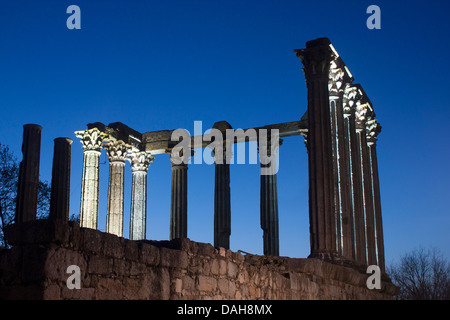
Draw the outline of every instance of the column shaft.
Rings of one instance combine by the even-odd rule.
[[[125,165],[124,161],[114,161],[110,163],[109,179],[108,200],[107,223],[106,228],[106,232],[114,234],[118,236],[123,236],[124,203],[124,173]]]
[[[36,220],[38,195],[39,181],[40,153],[42,127],[35,124],[27,124],[24,125],[22,149],[23,159],[20,164],[19,171],[18,187],[15,222],[17,223]]]
[[[81,194],[80,215],[80,226],[82,227],[96,229],[98,228],[98,216],[99,194],[99,172],[100,158],[102,147],[102,143],[106,135],[96,128],[80,131],[76,131],[75,134],[80,139],[84,150],[83,169]]]
[[[268,255],[279,256],[279,232],[278,209],[277,184],[277,178],[276,173],[272,175],[260,175],[260,215],[261,227],[263,230],[263,249],[264,255]],[[274,166],[274,163],[270,164]]]
[[[131,200],[130,235],[130,239],[135,240],[141,240],[146,238],[146,224],[147,202],[147,171],[133,171],[132,176],[132,193]]]
[[[229,164],[225,162],[221,164],[215,164],[215,182],[214,205],[214,247],[222,247],[229,249],[230,245],[231,223],[231,213],[230,190],[230,173]]]
[[[310,222],[311,244],[311,257],[316,256],[326,258],[331,254],[336,252],[336,228],[334,194],[334,182],[332,156],[331,134],[330,117],[328,95],[328,78],[308,81],[308,119],[309,123],[308,146],[308,158],[310,193]]]
[[[177,238],[187,238],[187,168],[188,170],[187,164],[180,164],[178,165],[172,164],[172,175],[171,198],[170,230],[170,240]]]
[[[51,199],[50,202],[50,218],[60,220],[67,222],[69,219],[70,195],[70,180],[71,158],[71,148],[72,140],[68,138],[56,138],[54,141],[54,151],[52,171]]]
[[[80,214],[80,226],[93,229],[98,229],[98,215],[99,193],[99,168],[101,151],[92,150],[85,150],[84,152],[82,186]]]
[[[378,169],[377,157],[376,150],[376,143],[369,145],[370,151],[371,172],[372,178],[373,207],[374,212],[375,240],[377,260],[377,263],[383,272],[385,271],[384,240],[383,237],[383,230],[381,210],[380,191]]]

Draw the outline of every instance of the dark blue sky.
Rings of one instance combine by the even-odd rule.
[[[304,47],[306,41],[320,37],[329,38],[353,74],[356,83],[360,83],[372,101],[377,117],[383,128],[378,144],[378,153],[387,263],[417,246],[437,246],[450,259],[450,211],[448,203],[450,187],[449,106],[448,92],[450,23],[447,17],[450,7],[447,1],[179,1],[81,1],[3,1],[0,5],[0,142],[9,145],[20,161],[23,123],[42,124],[41,178],[50,181],[54,137],[66,136],[74,139],[72,155],[71,213],[79,213],[82,160],[82,146],[72,132],[85,129],[87,123],[99,121],[106,124],[119,121],[141,132],[182,128],[192,131],[195,120],[203,121],[203,130],[209,129],[215,121],[226,120],[236,129],[298,120],[306,110],[306,88],[300,62],[292,50]],[[280,151],[280,170],[278,176],[280,231],[280,255],[304,258],[309,254],[307,156],[302,137],[285,138]],[[262,232],[259,226],[259,165],[234,165],[231,169],[232,223],[231,248],[262,254]],[[213,242],[213,204],[214,166],[190,165],[189,172],[189,206],[188,235],[193,241]],[[167,155],[161,155],[149,168],[148,239],[167,239],[169,235],[170,184],[171,170]],[[104,163],[101,167],[100,229],[105,230],[108,165]],[[81,7],[81,30],[70,30],[66,28],[67,8],[72,3]],[[381,30],[368,30],[366,9],[371,3],[381,7]],[[128,236],[129,205],[131,174],[127,163],[125,218],[125,236]]]

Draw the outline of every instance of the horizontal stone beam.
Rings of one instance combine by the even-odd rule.
[[[242,139],[237,138],[234,139],[233,143],[256,141],[258,137],[244,134],[254,129],[256,133],[261,129],[267,130],[268,132],[273,129],[278,129],[280,138],[291,136],[301,135],[307,133],[307,120],[302,118],[302,120],[298,121],[289,122],[244,129],[240,129],[243,131]],[[142,141],[145,146],[145,151],[149,151],[153,154],[164,153],[179,142],[171,141],[171,137],[173,130],[164,130],[162,131],[157,131],[144,133]],[[212,134],[206,134],[204,135],[191,137],[191,144],[192,148],[206,148],[211,142]],[[224,144],[226,141],[226,136],[224,136]]]

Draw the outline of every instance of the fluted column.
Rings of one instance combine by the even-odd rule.
[[[366,126],[366,122],[368,111],[368,104],[357,100],[355,113],[356,121],[356,134],[359,151],[360,170],[362,179],[360,197],[362,197],[363,205],[362,215],[364,223],[365,243],[366,261],[362,261],[369,265],[376,264],[375,244],[373,203],[372,190],[371,174],[369,154],[369,149],[367,145]]]
[[[80,137],[84,152],[83,166],[82,185],[81,195],[80,216],[80,226],[88,228],[97,229],[98,227],[98,213],[99,191],[99,170],[100,158],[102,147],[102,141],[106,138],[106,134],[100,131],[96,128],[75,132],[76,137]]]
[[[384,241],[383,236],[383,230],[381,209],[380,190],[378,170],[378,165],[376,147],[377,137],[381,130],[381,126],[373,118],[366,122],[367,138],[367,143],[369,148],[370,170],[371,176],[374,218],[374,229],[375,239],[376,257],[377,265],[382,269],[380,270],[385,271]]]
[[[278,149],[272,150],[271,141],[269,137],[268,139],[258,140],[258,146],[260,158],[266,156],[272,158],[270,163],[264,163],[261,160],[260,191],[260,224],[263,231],[263,251],[264,255],[279,256],[279,229],[278,206],[277,179],[276,169],[277,165],[276,161]]]
[[[146,239],[146,225],[147,203],[147,173],[150,163],[154,161],[154,157],[149,152],[141,151],[131,151],[126,158],[131,162],[132,178],[131,212],[130,217],[130,240],[139,240]]]
[[[214,202],[214,247],[222,247],[229,249],[230,245],[231,223],[231,211],[230,188],[230,173],[229,162],[231,158],[231,154],[227,153],[225,148],[214,151],[215,169],[215,179]]]
[[[177,238],[187,238],[187,170],[188,168],[187,161],[179,163],[171,155],[172,173],[171,196],[170,228],[170,240]]]
[[[336,228],[334,194],[333,153],[331,137],[330,111],[328,86],[330,62],[332,58],[332,52],[329,39],[322,38],[307,42],[306,49],[294,50],[302,61],[308,90],[308,138],[307,142],[308,154],[309,182],[309,206],[310,222],[311,252],[310,256],[325,259],[331,259],[336,253]]]
[[[20,163],[18,185],[15,222],[17,223],[35,220],[37,212],[38,191],[39,183],[40,151],[41,141],[41,135],[42,127],[36,124],[24,124],[22,148],[23,159]]]
[[[341,59],[331,61],[330,65],[329,84],[331,126],[333,157],[334,187],[335,221],[336,245],[337,253],[348,259],[353,259],[353,222],[351,206],[351,191],[349,178],[348,157],[349,157],[347,136],[345,132],[345,118],[343,98],[345,88],[344,83],[352,80],[345,71]]]
[[[124,203],[124,177],[125,161],[126,153],[131,147],[120,140],[113,141],[109,141],[103,145],[108,152],[110,168],[109,173],[108,202],[107,217],[106,232],[119,236],[123,236]]]
[[[52,171],[51,197],[50,204],[50,219],[59,220],[67,222],[69,219],[70,197],[70,180],[71,158],[71,145],[73,141],[68,138],[56,138],[54,141],[54,151]]]

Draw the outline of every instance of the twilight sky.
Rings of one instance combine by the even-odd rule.
[[[225,0],[196,1],[56,0],[28,1],[2,1],[0,10],[0,142],[9,145],[20,161],[23,124],[36,123],[42,125],[41,178],[50,182],[54,137],[72,137],[71,213],[79,213],[83,152],[74,131],[85,129],[87,123],[100,121],[106,124],[119,121],[141,132],[185,128],[193,133],[194,121],[202,121],[204,132],[217,121],[226,120],[235,128],[246,128],[298,120],[306,110],[307,98],[302,66],[292,49],[304,48],[306,41],[322,37],[328,37],[371,100],[382,129],[378,143],[378,154],[386,259],[387,265],[402,254],[418,246],[439,248],[450,259],[450,198],[449,81],[450,22],[447,17],[450,7],[447,1],[309,1]],[[305,258],[309,253],[308,186],[307,155],[302,136],[285,138],[280,153],[278,180],[280,232],[280,255]],[[262,254],[262,231],[259,224],[259,164],[237,164],[231,166],[232,227],[231,249]],[[188,237],[196,241],[213,243],[214,165],[190,165],[188,172]],[[148,192],[147,239],[169,239],[169,222],[171,167],[167,155],[158,155],[148,174]],[[108,169],[105,150],[102,155],[99,228],[105,231]],[[381,30],[368,30],[366,8],[373,3],[381,8]],[[68,30],[66,8],[73,4],[81,8],[81,30]],[[131,187],[131,172],[127,162],[125,198],[125,236],[128,237]]]

